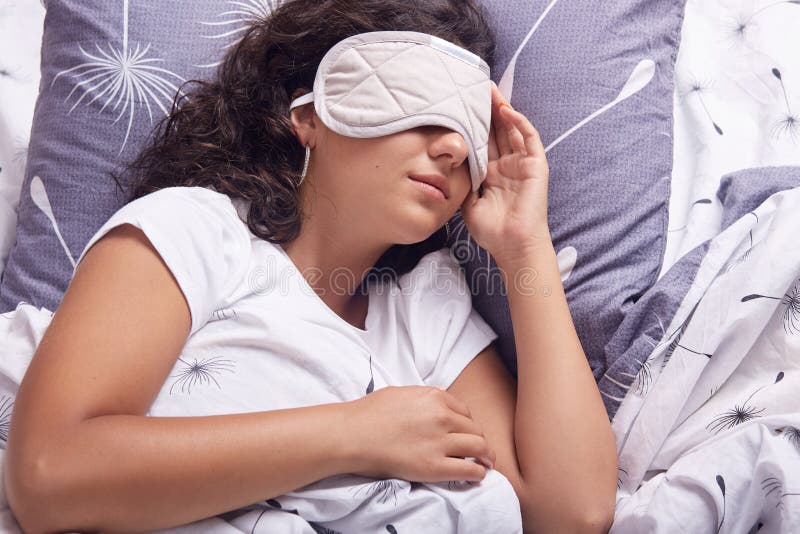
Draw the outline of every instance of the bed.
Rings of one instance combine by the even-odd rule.
[[[642,1],[620,0],[594,12],[590,2],[558,0],[521,3],[485,2],[512,32],[502,35],[496,80],[515,106],[525,112],[542,133],[551,163],[553,225],[561,272],[573,314],[612,422],[620,458],[615,533],[672,532],[800,532],[800,358],[800,252],[795,235],[800,225],[800,46],[800,1],[724,0],[654,1],[644,13]],[[44,122],[50,105],[82,110],[77,94],[65,99],[81,80],[66,81],[68,68],[40,67],[40,58],[53,56],[44,16],[53,17],[70,2],[48,1],[48,11],[36,0],[4,0],[0,8],[0,274],[29,249],[41,253],[25,222],[35,212],[51,241],[46,258],[73,259],[99,220],[113,213],[114,204],[105,204],[89,225],[76,216],[80,203],[58,210],[59,195],[69,195],[70,186],[43,186],[45,150],[36,131],[57,131]],[[497,296],[481,289],[495,267],[456,219],[452,248],[477,283],[475,305],[505,342],[502,354],[510,369],[516,368],[507,315]],[[222,49],[220,35],[235,36],[243,20],[270,11],[272,1],[220,2],[203,22],[207,41]],[[562,44],[565,31],[588,35],[586,43],[598,43],[604,67],[626,59],[618,78],[600,78],[601,70]],[[111,154],[123,155],[135,145],[130,128],[145,128],[147,113],[158,115],[160,107],[153,102],[144,112],[109,116],[119,131]],[[54,310],[63,287],[48,283],[33,291],[3,273],[4,288],[11,287],[6,307],[29,294],[34,304]],[[625,185],[613,192],[602,216],[588,200],[603,192],[586,188],[584,177]],[[124,0],[124,41],[135,40],[133,21],[147,16]],[[0,489],[0,529],[19,531]],[[51,89],[64,85],[57,101],[37,101],[43,72]],[[605,286],[623,298],[596,314]],[[639,59],[626,56],[632,36],[664,36],[636,41],[643,52]],[[569,144],[592,148],[595,159],[584,163]],[[12,400],[0,402],[0,430],[7,427]],[[522,51],[531,49],[534,58],[566,57],[565,63],[532,62]],[[588,83],[601,94],[602,107],[579,89]],[[160,86],[166,92],[180,81],[173,68]],[[214,62],[187,56],[195,69],[213,69]],[[108,186],[93,183],[91,192],[110,195]],[[66,227],[70,220],[87,228],[71,234]],[[525,88],[535,87],[536,101],[525,100]],[[616,49],[602,36],[614,34]],[[574,211],[593,215],[581,220]],[[80,54],[100,54],[87,47]]]

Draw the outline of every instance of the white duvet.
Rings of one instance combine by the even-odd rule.
[[[800,321],[800,247],[797,243],[797,232],[800,227],[800,187],[774,194],[754,211],[746,214],[713,240],[686,297],[622,403],[613,422],[619,453],[619,488],[614,534],[687,532],[692,533],[800,533]]]

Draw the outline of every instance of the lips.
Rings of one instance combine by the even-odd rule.
[[[444,194],[445,199],[449,199],[449,186],[447,180],[444,176],[436,174],[413,174],[408,176],[413,180],[428,184],[440,190]]]

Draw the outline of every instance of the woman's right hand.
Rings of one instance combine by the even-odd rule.
[[[440,482],[457,480],[480,481],[486,476],[487,469],[493,466],[497,455],[487,442],[480,424],[473,420],[466,404],[443,389],[429,386],[388,386],[349,403],[353,411],[351,431],[358,457],[352,474],[381,479],[395,478],[420,482]]]

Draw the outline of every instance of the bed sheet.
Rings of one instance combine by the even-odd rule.
[[[17,211],[27,155],[27,149],[34,108],[40,81],[39,59],[45,9],[39,0],[0,0],[0,274],[2,274],[10,250],[15,240]]]
[[[761,166],[800,165],[800,61],[797,55],[800,45],[800,2],[782,0],[688,0],[676,65],[674,101],[674,161],[667,242],[660,277],[684,254],[719,233],[722,207],[716,195],[722,176],[733,171]]]
[[[688,289],[672,319],[664,309],[670,293],[680,293],[680,285],[666,275],[657,286],[657,299],[648,298],[642,315],[660,318],[655,328],[639,327],[634,345],[651,345],[612,421],[619,453],[619,487],[613,534],[690,532],[696,534],[761,532],[774,534],[800,533],[800,400],[796,394],[800,385],[800,247],[796,247],[796,229],[800,227],[800,174],[759,169],[740,173],[723,181],[723,232],[677,262],[674,268],[688,273],[698,251],[700,259],[696,275],[688,277]],[[617,371],[601,383],[601,393],[609,394],[607,379],[622,382],[633,374]],[[763,203],[758,201],[776,189]]]

